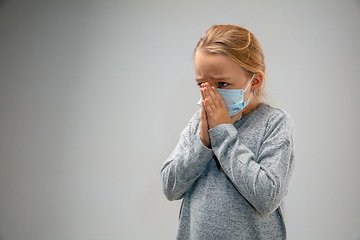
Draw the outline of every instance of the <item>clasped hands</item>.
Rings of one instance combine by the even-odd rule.
[[[200,121],[201,119],[200,130],[200,138],[203,143],[206,147],[211,148],[211,142],[208,130],[213,128],[221,124],[225,124],[229,123],[234,124],[237,119],[239,119],[240,115],[242,114],[243,110],[237,114],[231,117],[229,115],[224,101],[217,89],[213,86],[211,87],[209,83],[202,83],[200,90],[202,98],[201,103],[202,107],[201,110],[201,114]]]

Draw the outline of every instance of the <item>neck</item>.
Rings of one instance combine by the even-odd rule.
[[[259,106],[260,106],[262,102],[258,100],[260,99],[257,98],[253,96],[255,95],[251,94],[250,98],[249,103],[245,108],[245,111],[244,109],[243,115],[246,115],[254,110]]]

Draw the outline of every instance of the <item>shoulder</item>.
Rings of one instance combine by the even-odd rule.
[[[289,113],[282,109],[268,105],[265,105],[263,109],[265,115],[267,116],[266,130],[267,134],[276,133],[283,137],[288,138],[293,138],[294,130],[294,123],[293,119]]]
[[[269,109],[270,114],[271,112],[271,117],[273,118],[277,118],[282,120],[283,121],[293,122],[293,120],[290,114],[284,110],[276,107],[272,107],[268,105],[267,105]]]
[[[260,106],[257,112],[258,117],[262,118],[263,120],[267,121],[268,124],[275,124],[281,122],[288,123],[286,124],[293,125],[293,120],[290,114],[284,110],[277,107],[273,107],[267,104],[262,104],[262,106]]]
[[[285,136],[283,135],[293,136],[294,126],[293,120],[289,113],[282,109],[275,107],[273,107],[267,104],[263,104],[260,106],[251,113],[247,114],[251,116],[246,115],[244,121],[244,127],[251,127],[259,132],[263,132],[265,138],[267,138],[269,135],[278,134],[278,136]]]

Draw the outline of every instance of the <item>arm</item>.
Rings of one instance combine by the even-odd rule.
[[[291,117],[283,113],[269,118],[266,128],[265,136],[258,136],[263,138],[258,153],[254,153],[240,141],[238,132],[232,124],[222,124],[217,126],[209,131],[213,150],[219,161],[222,168],[240,194],[264,217],[278,208],[287,192],[287,188],[294,164],[293,123]]]
[[[162,166],[161,175],[164,195],[170,200],[174,200],[182,198],[184,194],[192,185],[195,181],[205,170],[209,161],[213,157],[213,152],[210,148],[205,147],[200,139],[199,134],[196,130],[195,122],[198,115],[197,113],[192,119],[188,125],[183,131],[180,136],[180,140],[172,153]]]

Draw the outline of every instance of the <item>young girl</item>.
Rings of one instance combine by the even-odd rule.
[[[201,98],[198,104],[202,107],[192,118],[181,134],[179,142],[173,152],[165,162],[161,170],[164,194],[170,200],[183,199],[180,215],[177,239],[224,239],[286,239],[286,232],[281,205],[286,194],[291,174],[294,167],[294,137],[293,120],[285,111],[264,104],[265,66],[263,52],[255,36],[249,30],[233,25],[218,25],[210,28],[196,46],[194,54],[196,81],[200,87]]]

